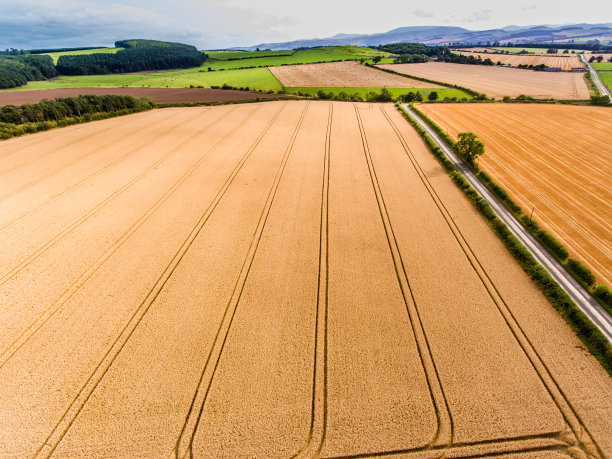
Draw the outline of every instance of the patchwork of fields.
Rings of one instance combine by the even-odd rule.
[[[557,68],[567,71],[577,68],[585,68],[578,55],[565,54],[557,55],[536,54],[528,55],[504,54],[495,54],[461,51],[461,54],[468,56],[479,57],[483,60],[489,58],[496,64],[500,62],[505,65],[516,67],[520,65],[534,65],[532,66],[545,65],[546,67]]]
[[[131,457],[341,456],[391,454],[422,458],[511,455],[540,458],[564,455],[604,457],[612,454],[612,386],[609,376],[530,281],[476,211],[446,175],[416,133],[391,104],[383,105],[299,101],[158,110],[18,138],[0,143],[0,299],[0,456]]]
[[[351,61],[343,62],[273,67],[269,69],[284,86],[293,87],[381,87],[404,88],[439,88],[440,86],[384,72]]]
[[[480,158],[480,166],[508,191],[512,198],[527,211],[535,206],[534,216],[539,223],[565,245],[572,256],[580,260],[591,269],[598,279],[608,285],[612,285],[612,193],[610,177],[612,166],[612,148],[608,137],[612,130],[612,111],[602,107],[501,104],[457,105],[437,104],[418,106],[421,110],[433,119],[452,136],[456,137],[458,132],[471,131],[477,134],[486,144],[486,154]]]
[[[380,67],[389,69],[409,75],[442,82],[448,84],[456,84],[480,92],[485,93],[488,97],[501,98],[505,96],[516,97],[522,94],[538,98],[577,99],[588,99],[590,95],[583,72],[537,72],[531,70],[479,65],[471,65],[437,62],[426,62],[428,63],[380,65]]]

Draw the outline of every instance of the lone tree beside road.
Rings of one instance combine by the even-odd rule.
[[[474,167],[476,164],[476,159],[484,153],[484,143],[480,141],[474,133],[470,132],[462,132],[458,134],[458,140],[455,145],[456,150],[470,166]]]

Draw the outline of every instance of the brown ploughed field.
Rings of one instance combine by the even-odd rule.
[[[612,111],[602,107],[516,104],[497,104],[460,106],[448,104],[432,104],[418,107],[456,139],[458,132],[473,131],[485,142],[486,151],[478,164],[496,180],[527,213],[535,206],[534,218],[568,248],[571,256],[580,260],[589,267],[600,281],[612,286],[612,181],[610,174],[612,167],[612,145],[609,140],[612,129]]]
[[[483,60],[489,58],[496,64],[500,62],[505,65],[516,67],[520,65],[531,65],[535,66],[543,64],[548,67],[555,68],[559,68],[562,70],[568,71],[574,68],[585,68],[578,55],[549,55],[545,54],[529,55],[507,54],[497,54],[485,53],[462,51],[461,54],[468,56],[479,57]]]
[[[516,97],[522,94],[538,98],[577,99],[589,99],[590,94],[582,72],[544,72],[495,66],[473,65],[438,62],[429,62],[410,64],[387,64],[378,66],[409,75],[462,86],[485,94],[489,97],[501,98],[505,96]]]
[[[521,457],[604,456],[612,454],[612,380],[527,277],[392,105],[286,101],[207,108],[170,108],[45,132],[0,143],[1,203],[0,338],[0,456],[113,457],[324,457],[389,454],[426,458],[513,454]]]
[[[340,62],[270,67],[269,69],[284,86],[291,87],[379,87],[402,88],[436,88],[440,86],[376,70],[352,61]]]
[[[9,105],[21,105],[27,103],[36,103],[44,99],[51,99],[67,97],[75,97],[81,95],[130,95],[136,97],[147,97],[155,103],[162,104],[225,102],[273,98],[283,97],[276,94],[231,90],[191,88],[70,88],[62,89],[18,91],[0,91],[0,106]]]

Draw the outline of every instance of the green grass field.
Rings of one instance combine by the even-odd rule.
[[[44,54],[50,55],[56,65],[59,56],[64,55],[77,55],[94,54],[98,53],[99,54],[113,54],[124,48],[97,48],[97,49],[70,51],[47,53]]]
[[[206,88],[226,84],[237,87],[248,87],[253,90],[278,91],[283,89],[282,85],[267,68],[261,68],[215,72],[200,71],[200,68],[173,71],[137,74],[124,74],[73,76],[61,76],[47,81],[33,81],[23,86],[11,90],[19,90],[53,89],[83,87],[130,87],[181,88],[193,86],[202,86]]]
[[[229,61],[227,60],[208,60],[203,65],[203,69],[222,70],[250,67],[263,67],[324,62],[343,60],[347,60],[370,59],[376,56],[387,58],[391,54],[369,48],[353,46],[333,46],[329,47],[313,48],[306,50],[297,51],[289,55],[279,55],[263,57],[255,57]]]
[[[604,62],[600,63],[594,63],[592,64],[594,68],[597,72],[600,78],[603,82],[608,88],[608,89],[612,91],[612,63],[608,62]]]
[[[257,58],[276,56],[287,56],[296,52],[294,51],[203,51],[208,55],[210,59],[221,60]]]
[[[366,94],[370,92],[380,93],[381,88],[372,87],[368,88],[362,87],[285,87],[288,93],[296,94],[300,93],[305,94],[316,95],[319,90],[337,95],[344,91],[349,95],[356,94],[365,99]],[[458,99],[466,98],[471,99],[470,95],[458,89],[446,88],[441,89],[429,88],[424,89],[412,88],[388,88],[394,98],[406,93],[420,91],[425,99],[431,91],[436,91],[440,99],[456,97]]]

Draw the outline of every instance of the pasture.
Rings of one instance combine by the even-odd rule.
[[[584,349],[569,326],[550,305],[392,104],[286,101],[231,106],[163,109],[31,135],[0,142],[0,392],[0,456],[78,457],[228,457],[401,455],[423,457],[509,456],[532,457],[603,457],[612,455],[612,385],[609,375]],[[559,125],[554,134],[563,136],[568,126]],[[460,104],[460,110],[490,106]]]
[[[204,69],[198,67],[196,68],[135,74],[120,74],[69,76],[60,76],[49,80],[28,82],[28,85],[10,89],[18,91],[69,88],[104,87],[133,87],[156,88],[185,88],[201,86],[205,88],[227,84],[236,87],[248,87],[255,90],[271,91],[278,91],[283,89],[282,85],[267,68],[259,68],[235,70],[218,72],[208,72]]]

